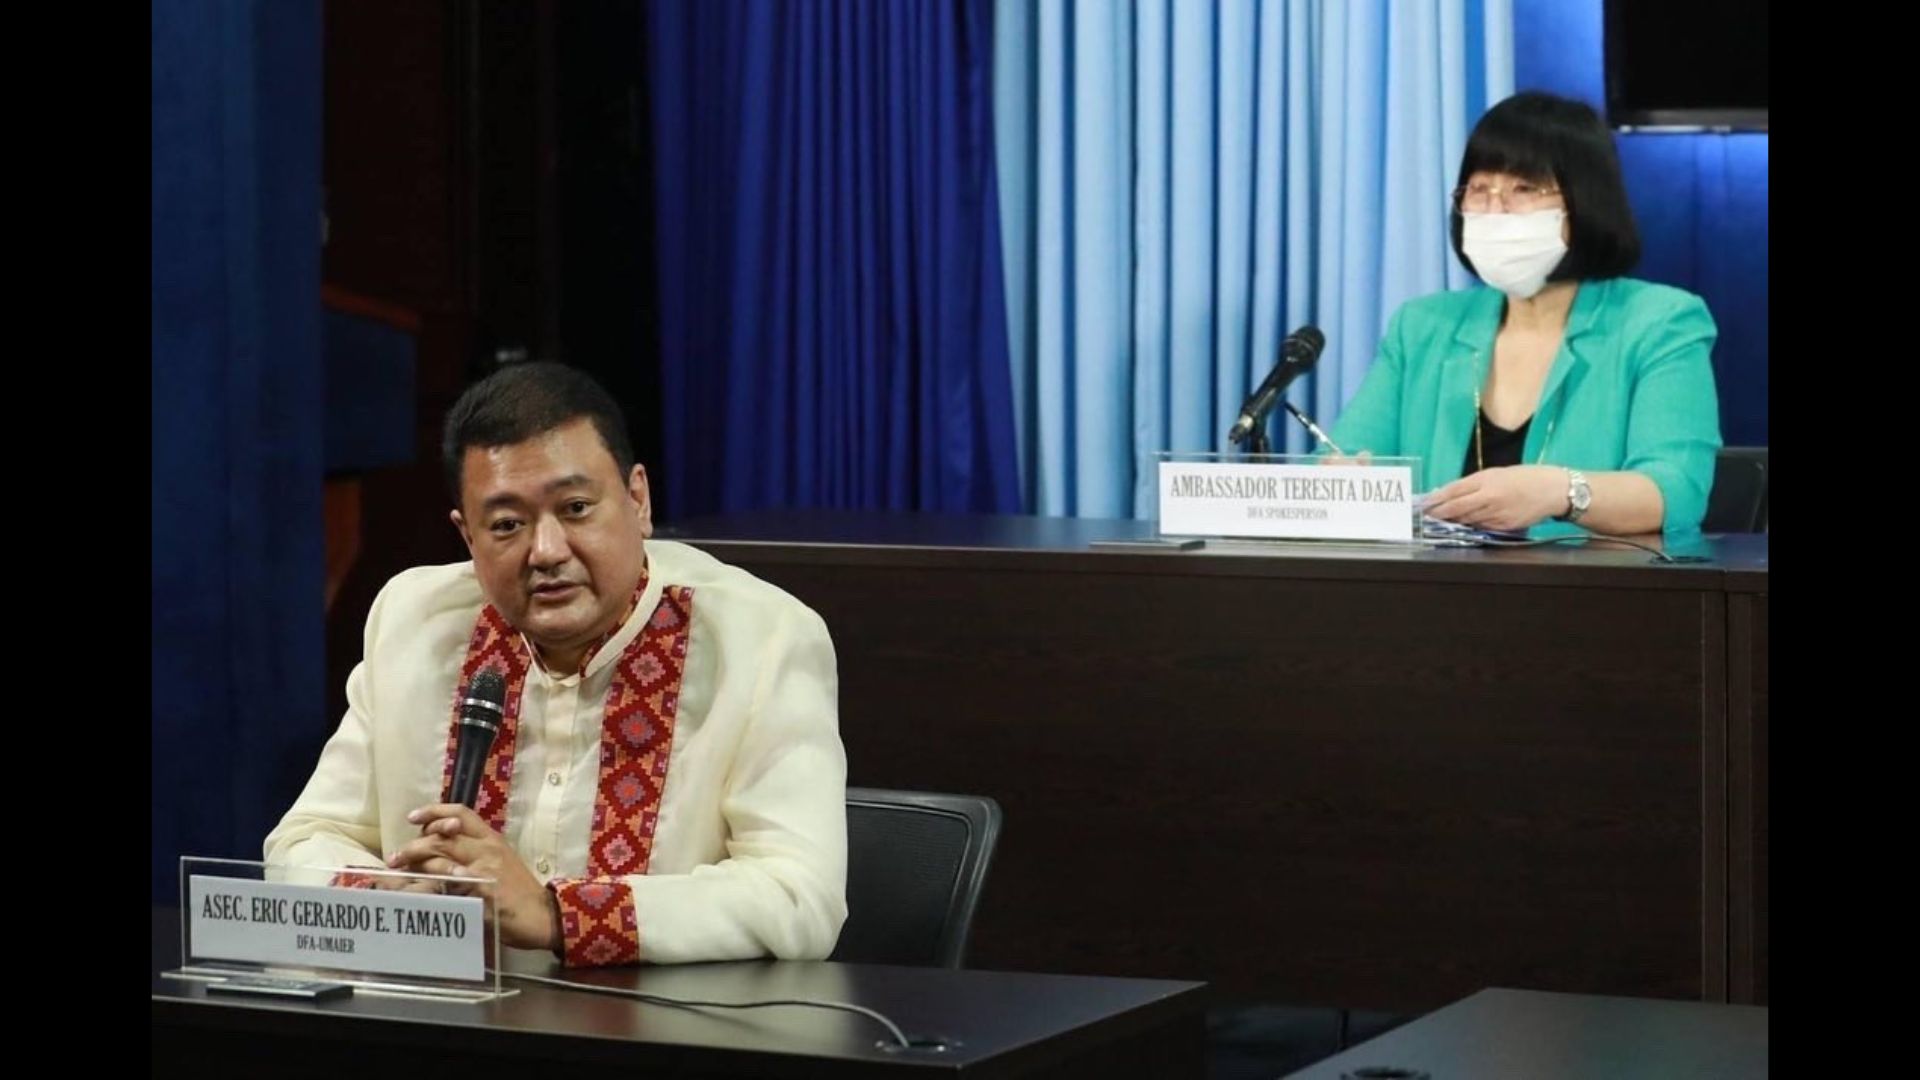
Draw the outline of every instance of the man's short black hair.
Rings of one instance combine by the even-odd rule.
[[[1568,252],[1547,280],[1552,281],[1602,279],[1623,276],[1639,261],[1641,244],[1627,196],[1613,136],[1599,115],[1585,103],[1530,90],[1505,99],[1488,111],[1474,128],[1465,149],[1455,192],[1464,188],[1473,174],[1484,171],[1506,173],[1537,182],[1550,182],[1562,192],[1570,225]],[[1456,199],[1451,221],[1453,246],[1462,264],[1477,274],[1462,248],[1463,219]]]
[[[595,379],[574,367],[552,362],[528,362],[508,365],[467,388],[448,412],[443,429],[442,452],[446,482],[456,508],[462,500],[462,462],[469,447],[489,448],[520,443],[584,417],[590,420],[613,458],[624,483],[635,462],[621,408]]]

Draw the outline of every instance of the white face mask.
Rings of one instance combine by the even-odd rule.
[[[1538,293],[1569,250],[1561,235],[1565,211],[1557,208],[1524,213],[1463,213],[1462,250],[1483,281],[1516,299],[1528,299]]]

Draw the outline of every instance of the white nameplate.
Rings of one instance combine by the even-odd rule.
[[[264,882],[258,880],[196,875],[189,879],[191,953],[192,957],[274,965],[320,966],[413,977],[478,981],[485,977],[484,902],[479,898]]]
[[[1413,482],[1411,466],[1161,461],[1159,465],[1159,530],[1162,535],[1264,538],[1411,541],[1414,536]]]

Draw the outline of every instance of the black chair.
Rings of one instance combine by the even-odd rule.
[[[1763,533],[1768,531],[1768,447],[1723,447],[1717,456],[1714,480],[1701,530],[1714,533]]]
[[[973,917],[998,836],[1002,815],[998,802],[987,797],[853,788],[847,789],[848,866],[848,916],[831,959],[836,961],[961,968]]]

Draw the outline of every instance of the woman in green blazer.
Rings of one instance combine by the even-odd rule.
[[[1542,93],[1521,93],[1494,106],[1475,127],[1464,153],[1452,222],[1453,245],[1463,264],[1489,286],[1431,296],[1406,303],[1392,317],[1375,362],[1328,436],[1346,453],[1422,457],[1427,514],[1492,530],[1521,530],[1554,518],[1613,535],[1697,529],[1704,513],[1720,440],[1717,401],[1710,356],[1717,329],[1699,296],[1624,276],[1638,260],[1640,245],[1610,133],[1592,108]]]

